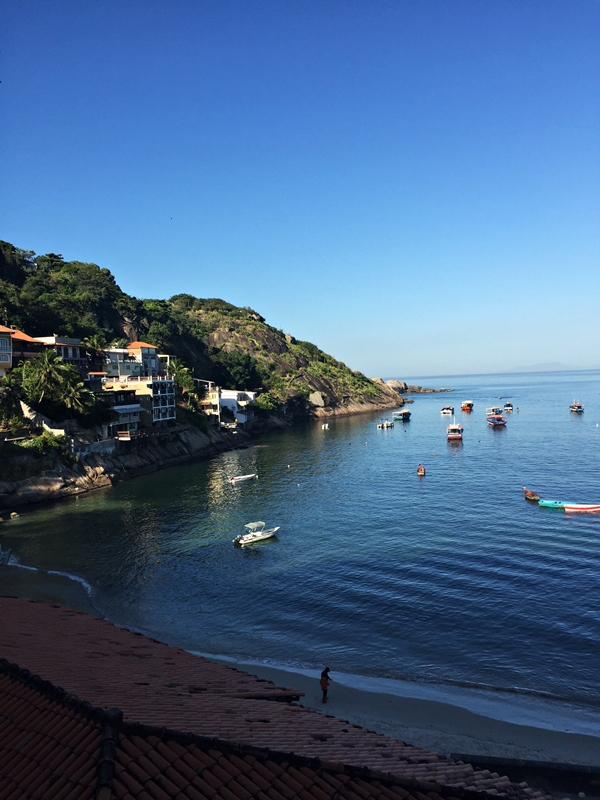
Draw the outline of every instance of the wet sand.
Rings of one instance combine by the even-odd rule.
[[[331,714],[356,724],[447,756],[454,754],[596,766],[600,766],[600,737],[504,722],[448,703],[361,689],[343,684],[343,675],[338,681],[333,671],[327,706],[322,704],[317,673],[305,674],[267,666],[234,662],[228,659],[212,658],[285,686],[296,688],[305,693],[301,701],[303,705]],[[95,615],[99,615],[84,586],[62,576],[11,567],[0,566],[0,595],[56,602]]]

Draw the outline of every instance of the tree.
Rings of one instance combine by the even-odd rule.
[[[63,385],[74,372],[78,379],[78,373],[69,365],[65,364],[52,348],[45,348],[38,357],[24,362],[21,368],[23,391],[28,401],[34,404],[40,404],[46,396],[49,400],[60,400]]]
[[[174,379],[175,384],[180,390],[182,395],[190,394],[194,392],[195,386],[194,380],[188,367],[179,359],[175,358],[176,359],[171,359],[167,367],[167,374]]]
[[[21,394],[21,388],[17,377],[14,373],[10,373],[0,379],[0,420],[7,422],[16,417],[22,417],[20,404]]]
[[[105,350],[108,345],[106,337],[102,331],[99,332],[85,338],[82,342],[87,348],[88,355],[93,356]]]
[[[89,391],[78,376],[76,377],[71,375],[63,384],[59,400],[64,404],[72,416],[73,412],[81,414],[87,411],[92,401],[91,395]]]

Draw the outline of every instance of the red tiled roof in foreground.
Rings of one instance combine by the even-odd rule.
[[[96,797],[135,800],[214,797],[231,798],[350,798],[391,797],[416,800],[492,795],[527,800],[545,796],[541,793],[503,777],[372,732],[330,716],[285,702],[301,694],[222,665],[218,665],[79,612],[54,605],[0,597],[0,675],[0,798],[86,797],[91,773],[84,764],[94,763]],[[9,792],[25,772],[42,780],[61,782],[60,793]],[[18,773],[2,765],[17,763],[31,767]]]

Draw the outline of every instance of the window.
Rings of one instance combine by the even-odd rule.
[[[0,351],[7,351],[11,349],[9,345],[9,340],[5,338],[0,338]]]
[[[10,363],[11,359],[10,354],[0,353],[0,363]]]

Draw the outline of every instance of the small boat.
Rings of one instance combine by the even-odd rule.
[[[471,400],[466,400],[461,403],[461,409],[463,412],[467,412],[469,413],[473,410],[474,402]]]
[[[565,503],[564,508],[565,512],[570,513],[600,513],[600,504],[585,504]]]
[[[417,475],[421,477],[425,476],[426,472],[425,468],[421,465],[419,465],[417,471]]]
[[[574,401],[570,406],[570,411],[576,413],[581,413],[584,411],[584,407],[582,403]]]
[[[463,426],[455,421],[447,426],[447,437],[448,441],[462,441],[463,435]]]
[[[233,484],[258,478],[258,476],[255,472],[250,474],[232,477],[229,478],[230,482]]]
[[[403,409],[393,413],[393,419],[405,422],[409,421],[411,416],[411,412],[407,409]]]
[[[524,493],[525,499],[532,501],[537,503],[540,499],[540,495],[532,491],[527,489],[526,487],[522,487],[522,489]]]
[[[504,405],[504,411],[505,413],[509,413],[513,412],[513,406],[510,402],[506,402]]]
[[[501,415],[503,410],[500,406],[491,406],[493,407],[486,408],[486,414],[487,416],[494,415]]]
[[[442,415],[451,416],[454,414],[454,408],[450,406],[445,406],[441,409],[441,413]]]
[[[265,529],[265,522],[258,521],[245,524],[243,529],[247,532],[236,536],[232,541],[234,545],[241,547],[271,538],[280,528],[279,526],[269,529]]]
[[[328,430],[329,428],[329,424],[326,422],[321,424],[323,425],[321,426],[323,430]]]
[[[488,425],[494,428],[500,428],[505,427],[507,422],[506,418],[502,416],[502,414],[499,413],[495,414],[490,414],[486,417],[486,421]]]
[[[381,420],[377,425],[378,430],[379,429],[384,429],[393,428],[395,423],[389,420]]]
[[[540,499],[537,504],[542,507],[552,508],[559,509],[563,509],[565,506],[565,501],[553,500],[544,500]]]

